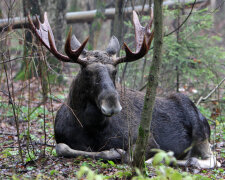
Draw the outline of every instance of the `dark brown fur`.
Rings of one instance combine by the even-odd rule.
[[[28,15],[28,19],[33,30],[42,43],[55,57],[64,62],[76,63],[81,65],[81,69],[71,86],[67,102],[58,110],[55,122],[55,127],[56,151],[60,156],[75,157],[79,155],[90,156],[97,158],[110,159],[122,159],[121,154],[125,154],[136,141],[138,127],[140,122],[143,103],[144,94],[127,89],[124,92],[120,89],[115,87],[116,66],[121,63],[135,61],[141,58],[147,53],[153,38],[154,32],[151,28],[152,18],[146,27],[142,27],[139,22],[137,14],[133,10],[133,20],[135,28],[135,37],[136,51],[132,52],[126,45],[125,47],[126,56],[115,59],[116,54],[120,48],[117,38],[113,36],[110,41],[106,51],[88,51],[84,48],[87,42],[87,38],[81,45],[74,35],[71,39],[72,28],[70,30],[65,45],[65,52],[67,55],[60,54],[55,47],[54,37],[47,17],[47,13],[44,13],[44,22],[37,21],[39,26],[37,29]],[[174,152],[176,157],[181,159],[185,157],[201,156],[208,159],[206,165],[204,161],[198,161],[201,167],[214,167],[216,163],[215,159],[210,150],[209,145],[209,141],[210,129],[207,121],[190,100],[185,96],[181,94],[175,94],[166,98],[157,98],[154,109],[151,127],[152,137],[149,141],[146,158],[150,156],[150,148],[155,147],[160,148],[166,151],[170,150]],[[183,160],[180,164],[187,164]],[[191,149],[186,153],[187,147]]]
[[[116,91],[115,84],[115,67],[109,62],[113,59],[105,52],[95,51],[85,54],[89,61],[88,67],[81,67],[81,70],[72,83],[67,101],[67,105],[63,105],[57,114],[55,125],[55,137],[57,143],[66,143],[71,149],[86,151],[97,151],[108,150],[112,148],[128,150],[130,140],[133,145],[136,141],[138,128],[140,121],[144,98],[144,94],[139,92],[128,89],[123,90],[119,87]],[[185,96],[181,94],[175,94],[165,98],[157,98],[154,109],[151,131],[155,141],[159,148],[168,151],[173,151],[176,157],[182,159],[188,154],[184,151],[191,146],[209,140],[210,133],[210,129],[207,121],[191,101]],[[97,100],[101,93],[106,97],[111,96],[107,98],[108,104],[112,105],[116,103],[116,98],[120,97],[120,102],[123,109],[120,113],[109,117],[105,116],[101,111]],[[203,156],[201,152],[194,152],[196,154]],[[153,141],[153,139],[150,139],[150,149]],[[194,156],[190,150],[189,153]],[[129,141],[129,135],[131,135],[130,139]]]

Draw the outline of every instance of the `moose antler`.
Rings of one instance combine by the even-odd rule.
[[[84,41],[82,45],[76,50],[72,50],[71,45],[71,34],[72,30],[71,27],[65,44],[65,51],[67,55],[67,56],[62,54],[57,50],[52,30],[48,21],[47,14],[45,11],[44,16],[44,23],[41,23],[38,17],[36,16],[37,21],[38,25],[38,28],[36,28],[30,17],[30,15],[28,15],[28,19],[32,29],[36,35],[40,40],[43,45],[58,59],[64,62],[66,62],[77,63],[85,66],[87,63],[86,59],[83,59],[79,58],[80,55],[84,49],[85,46],[88,40],[88,38]]]
[[[114,62],[114,65],[125,62],[131,62],[139,59],[146,55],[149,49],[154,36],[154,30],[151,31],[151,28],[153,20],[153,14],[151,14],[151,18],[147,26],[145,27],[141,26],[137,15],[135,11],[133,11],[133,22],[135,30],[135,35],[136,51],[134,52],[131,51],[128,47],[126,43],[124,43],[124,47],[126,54],[126,56],[117,58]]]

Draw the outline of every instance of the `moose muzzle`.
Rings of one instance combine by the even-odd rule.
[[[100,108],[102,113],[107,116],[111,116],[118,113],[122,110],[122,108],[120,104],[118,94],[116,93],[109,93],[107,94],[106,94],[102,97],[100,94],[99,102]]]

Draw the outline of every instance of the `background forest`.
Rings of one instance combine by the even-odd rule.
[[[0,0],[0,7],[0,174],[0,178],[17,179],[49,179],[54,178],[61,179],[81,177],[86,173],[88,179],[111,179],[122,179],[131,178],[131,170],[128,165],[117,164],[112,161],[105,162],[100,160],[94,160],[86,158],[66,159],[56,157],[53,127],[56,112],[67,97],[70,83],[79,70],[79,65],[60,62],[53,57],[36,39],[32,34],[26,19],[28,13],[32,15],[39,15],[43,20],[43,14],[46,10],[55,38],[57,49],[64,53],[64,43],[71,25],[72,31],[81,43],[88,37],[90,38],[86,47],[89,50],[97,49],[104,50],[113,34],[117,37],[122,47],[124,41],[134,50],[134,33],[131,13],[133,9],[137,11],[143,25],[148,21],[152,5],[152,0],[36,0]],[[211,127],[211,142],[222,167],[209,170],[185,169],[175,169],[164,166],[146,166],[147,177],[162,179],[167,176],[167,179],[225,179],[225,62],[225,0],[164,0],[164,23],[163,56],[157,92],[157,96],[162,97],[175,92],[180,92],[189,96],[207,118]],[[152,61],[152,48],[144,58],[135,62],[122,64],[118,67],[117,83],[129,88],[145,92],[149,68]],[[144,179],[139,170],[136,178]],[[119,55],[124,55],[125,51],[121,48]]]

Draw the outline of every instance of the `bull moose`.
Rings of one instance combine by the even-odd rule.
[[[85,48],[88,38],[81,44],[74,35],[71,38],[71,28],[65,44],[65,51],[66,55],[61,54],[57,49],[52,31],[47,18],[47,13],[44,14],[44,21],[42,24],[37,17],[38,28],[34,25],[30,17],[28,17],[32,29],[43,45],[59,60],[65,62],[76,63],[80,65],[80,70],[77,76],[73,79],[66,102],[61,107],[57,113],[54,126],[55,130],[56,149],[58,156],[71,157],[76,157],[81,155],[90,157],[115,160],[120,159],[128,152],[130,145],[135,144],[138,132],[138,127],[140,122],[144,99],[144,93],[128,89],[117,87],[115,83],[117,65],[121,63],[136,61],[145,55],[148,51],[154,35],[154,32],[151,27],[153,21],[152,17],[146,27],[142,27],[137,16],[136,12],[133,12],[133,21],[135,32],[135,37],[136,51],[132,52],[124,42],[124,47],[126,55],[123,57],[115,57],[120,48],[117,38],[113,36],[110,41],[105,51],[98,50],[88,51]],[[173,151],[176,158],[178,158],[178,164],[183,165],[195,159],[195,164],[202,168],[211,168],[219,165],[211,151],[209,142],[210,134],[210,127],[206,119],[189,98],[182,94],[177,93],[164,98],[156,98],[151,127],[151,136],[146,154],[146,159],[150,158],[152,154],[150,150],[153,148],[159,148],[166,151]]]

